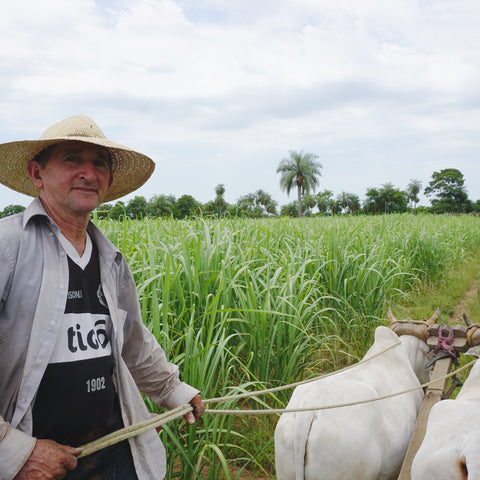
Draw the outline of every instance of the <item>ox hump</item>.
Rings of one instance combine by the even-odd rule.
[[[384,345],[387,347],[392,344],[399,342],[399,336],[388,327],[384,326],[378,326],[375,331],[375,342]]]
[[[367,352],[364,358],[370,357],[386,349],[399,342],[399,336],[389,328],[385,326],[378,326],[375,331],[374,342]]]

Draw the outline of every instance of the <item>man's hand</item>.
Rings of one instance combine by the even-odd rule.
[[[77,465],[77,456],[81,454],[82,449],[59,444],[51,440],[37,440],[36,444],[29,458],[20,471],[14,478],[14,480],[45,480],[62,479],[67,475],[68,471],[74,470]]]
[[[204,414],[205,407],[201,399],[200,393],[198,394],[189,402],[193,408],[193,412],[188,412],[184,417],[188,424],[192,425]]]

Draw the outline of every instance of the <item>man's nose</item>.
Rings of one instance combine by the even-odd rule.
[[[93,162],[91,161],[87,161],[82,164],[82,169],[80,175],[84,179],[89,182],[95,181],[97,177],[97,174],[95,166]]]

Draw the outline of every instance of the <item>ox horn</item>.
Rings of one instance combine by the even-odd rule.
[[[437,309],[429,320],[427,320],[427,324],[430,326],[436,323],[440,317],[440,310],[438,306]]]
[[[467,327],[469,327],[473,325],[474,324],[470,321],[465,313],[463,313],[463,319]]]
[[[393,314],[391,307],[390,306],[387,313],[387,317],[388,319],[390,324],[397,322],[397,321]]]
[[[428,336],[428,324],[425,322],[417,322],[413,323],[408,321],[398,321],[393,314],[391,307],[389,307],[387,314],[388,319],[390,324],[390,328],[399,336],[404,335],[410,335],[420,339],[427,342]],[[429,321],[435,318],[435,313],[434,316]],[[439,316],[439,309],[438,314]]]

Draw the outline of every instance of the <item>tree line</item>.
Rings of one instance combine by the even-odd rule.
[[[431,205],[427,207],[417,207],[423,183],[415,179],[411,180],[405,190],[398,189],[391,183],[384,184],[380,187],[369,187],[362,202],[357,194],[344,191],[336,195],[330,190],[324,190],[315,194],[322,168],[317,155],[300,151],[290,151],[288,158],[282,159],[277,169],[280,176],[280,188],[289,194],[293,190],[297,189],[297,200],[280,207],[270,194],[261,189],[240,197],[235,204],[230,204],[224,199],[225,187],[222,183],[215,187],[213,199],[206,203],[198,202],[193,196],[186,194],[178,198],[172,195],[155,195],[148,200],[142,196],[137,196],[127,202],[121,201],[101,205],[92,213],[99,218],[119,219],[123,217],[138,219],[146,217],[169,217],[179,219],[197,216],[222,216],[256,218],[278,216],[300,217],[304,215],[375,214],[403,213],[411,210],[412,214],[418,211],[434,213],[480,213],[480,200],[473,201],[469,199],[465,187],[465,178],[459,170],[451,168],[435,172],[423,193],[430,199]],[[8,205],[0,214],[0,218],[23,211],[25,207],[18,205]]]

